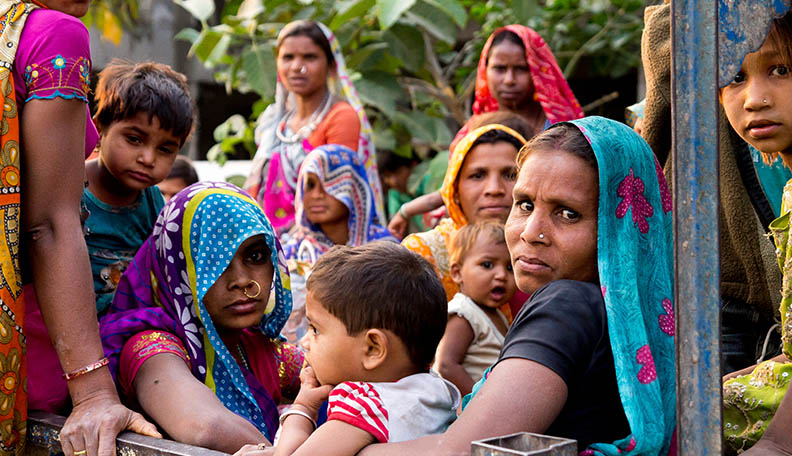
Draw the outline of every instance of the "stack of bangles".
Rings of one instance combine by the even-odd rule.
[[[102,359],[93,363],[78,369],[71,372],[62,374],[63,378],[68,381],[91,372],[100,368],[108,365],[109,361],[107,357],[103,357]]]

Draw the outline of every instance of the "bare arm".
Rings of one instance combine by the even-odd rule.
[[[22,170],[22,216],[23,240],[27,245],[35,289],[42,315],[64,371],[70,372],[97,361],[104,356],[99,334],[88,254],[80,223],[80,203],[85,177],[84,165],[85,105],[82,101],[56,98],[51,100],[33,100],[25,104],[20,126],[24,166]],[[61,439],[66,455],[85,449],[90,456],[115,454],[115,436],[124,429],[159,437],[155,427],[120,404],[111,376],[105,367],[69,381],[68,385],[74,408],[61,433]]]
[[[442,195],[437,191],[416,198],[409,202],[405,203],[402,207],[403,211],[407,216],[407,218],[402,216],[401,211],[394,216],[388,226],[388,228],[392,235],[401,239],[405,236],[409,222],[408,218],[418,215],[437,209],[443,205]]]
[[[150,417],[176,441],[226,452],[233,453],[246,444],[255,444],[268,441],[251,423],[227,409],[210,389],[194,377],[182,359],[173,354],[164,353],[153,356],[144,362],[133,381],[137,398],[141,406]]]
[[[470,441],[523,431],[538,433],[544,433],[558,415],[566,402],[568,392],[566,384],[555,372],[536,362],[518,358],[510,358],[500,362],[491,372],[483,387],[470,403],[468,407],[444,434],[428,436],[418,440],[392,444],[370,445],[359,454],[366,456],[399,456],[407,454],[458,455],[470,455]]]
[[[469,323],[463,318],[457,315],[451,315],[448,320],[445,333],[438,346],[435,362],[436,368],[442,377],[452,382],[460,391],[463,396],[470,393],[475,382],[462,366],[465,356],[474,338],[474,333]]]

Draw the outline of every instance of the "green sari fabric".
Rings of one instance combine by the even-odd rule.
[[[792,303],[792,244],[790,237],[790,211],[792,207],[792,179],[784,187],[781,208],[781,216],[769,225],[776,247],[777,259],[783,275],[780,309],[784,362],[766,361],[760,364],[749,374],[734,378],[724,383],[723,388],[724,411],[723,409],[724,432],[727,454],[736,454],[746,450],[752,446],[761,438],[774,415],[787,390],[792,374],[792,320],[790,316],[790,303]]]

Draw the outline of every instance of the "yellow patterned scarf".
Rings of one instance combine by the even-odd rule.
[[[27,411],[26,404],[26,387],[25,338],[23,331],[25,305],[22,295],[22,280],[19,257],[20,231],[20,178],[19,119],[12,70],[20,37],[28,14],[37,6],[22,2],[0,1],[0,94],[3,108],[0,120],[0,220],[4,226],[0,233],[0,331],[0,455],[20,455],[24,453]]]

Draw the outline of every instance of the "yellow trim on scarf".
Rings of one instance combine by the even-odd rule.
[[[218,194],[231,196],[247,202],[253,205],[258,205],[255,201],[248,197],[239,193],[226,189],[210,187],[200,191],[187,203],[183,219],[182,232],[182,249],[185,255],[185,260],[189,283],[192,291],[193,303],[196,314],[204,325],[199,308],[199,301],[197,297],[197,279],[195,271],[195,265],[192,257],[190,243],[190,231],[193,217],[201,203],[206,197]],[[213,369],[215,361],[215,352],[214,347],[210,352],[205,349],[212,346],[208,336],[207,331],[203,331],[204,351],[206,362],[206,375],[204,383],[213,391],[217,391],[213,376]],[[184,236],[184,227],[188,227],[187,236]]]

